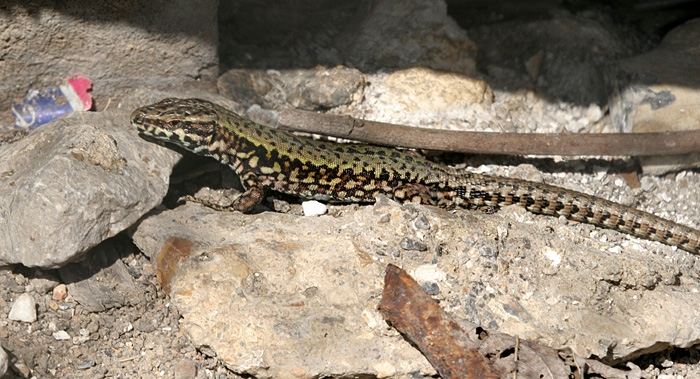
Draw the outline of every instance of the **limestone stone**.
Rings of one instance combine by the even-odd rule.
[[[215,212],[192,203],[145,219],[134,234],[134,241],[147,255],[158,258],[159,265],[170,264],[169,285],[173,303],[183,315],[183,326],[196,345],[211,348],[234,372],[261,377],[325,376],[385,375],[402,378],[412,372],[432,373],[429,363],[384,323],[376,308],[383,284],[383,272],[387,263],[398,264],[426,283],[448,313],[488,328],[558,348],[568,347],[583,357],[596,356],[612,363],[670,346],[689,347],[700,339],[700,329],[695,327],[700,301],[696,295],[700,282],[692,269],[696,257],[660,244],[644,241],[605,230],[592,231],[589,225],[561,223],[559,219],[532,215],[517,207],[508,207],[493,215],[460,209],[454,213],[418,205],[400,205],[383,198],[372,207],[332,207],[328,215],[313,218],[277,213],[248,214]],[[406,237],[424,242],[427,251],[403,250],[400,244]]]
[[[697,47],[697,42],[700,37],[700,19],[694,19],[679,26],[668,33],[657,48],[647,53],[620,61],[621,69],[633,80],[622,88],[618,96],[613,97],[610,105],[612,121],[619,130],[630,132],[660,132],[698,129],[698,120],[700,120],[700,65],[700,52]],[[698,154],[644,157],[640,159],[643,172],[648,175],[661,175],[671,172],[699,168]]]
[[[621,130],[639,132],[655,132],[697,129],[700,116],[700,67],[697,63],[700,59],[700,52],[697,48],[697,42],[700,37],[700,19],[691,20],[669,32],[657,48],[647,53],[624,60],[620,62],[624,71],[635,78],[620,96],[619,102],[611,104],[615,122]]]
[[[0,203],[0,264],[20,263],[27,266],[56,267],[75,259],[103,240],[113,236],[130,226],[142,215],[161,202],[166,192],[171,168],[180,157],[177,153],[145,141],[129,126],[129,110],[116,109],[98,113],[78,113],[43,126],[20,141],[0,148],[0,197],[12,200]]]
[[[36,303],[32,296],[29,294],[25,293],[20,295],[16,298],[8,315],[8,319],[18,321],[29,323],[35,322],[37,320]]]
[[[490,121],[494,118],[489,114],[494,94],[490,86],[484,81],[458,73],[437,71],[432,69],[417,67],[394,71],[390,73],[380,73],[369,75],[367,80],[372,83],[365,92],[365,101],[357,107],[368,113],[373,120],[440,129],[464,129],[464,125],[454,121],[444,122],[436,121],[454,117],[456,119],[460,117],[476,122],[476,119]],[[446,114],[452,117],[444,117]]]

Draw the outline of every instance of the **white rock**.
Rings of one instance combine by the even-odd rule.
[[[548,258],[551,262],[552,267],[556,267],[557,266],[561,263],[562,259],[561,255],[556,251],[550,248],[546,248],[544,252],[544,256]]]
[[[9,313],[8,318],[11,320],[26,322],[30,323],[37,320],[36,308],[36,304],[32,296],[26,293],[19,295],[15,300]]]
[[[600,107],[598,105],[594,104],[590,104],[587,110],[586,111],[586,116],[591,124],[599,121],[603,116],[604,114]]]
[[[420,283],[433,282],[442,282],[446,280],[446,273],[439,269],[436,265],[430,264],[427,264],[416,267],[413,271],[412,275],[416,281]]]
[[[306,201],[302,203],[303,212],[305,216],[313,216],[325,214],[327,211],[327,206],[324,204],[317,201],[311,200],[313,201]]]
[[[52,334],[55,339],[58,340],[67,340],[71,339],[70,335],[65,331],[61,330],[56,332],[55,332]]]
[[[614,246],[609,248],[608,251],[612,253],[619,254],[622,252],[622,247],[618,245],[616,245]]]

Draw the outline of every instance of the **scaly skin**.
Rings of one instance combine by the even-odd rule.
[[[338,202],[373,202],[376,194],[381,193],[400,202],[420,202],[444,207],[461,206],[466,208],[501,207],[513,204],[519,205],[533,213],[564,217],[675,246],[693,253],[700,252],[700,231],[678,224],[639,210],[586,194],[536,182],[464,172],[434,163],[421,157],[388,148],[359,144],[338,144],[299,137],[287,132],[269,128],[253,122],[211,102],[197,99],[165,99],[158,103],[137,109],[131,115],[132,123],[141,133],[182,147],[194,153],[212,157],[229,166],[239,174],[247,191],[227,207],[214,208],[248,212],[264,198],[264,191],[268,189],[305,198]]]

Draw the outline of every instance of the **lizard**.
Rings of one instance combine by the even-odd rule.
[[[304,198],[333,202],[374,202],[378,193],[400,202],[416,202],[443,207],[484,208],[496,209],[510,205],[518,205],[533,213],[567,218],[673,246],[695,254],[700,253],[700,231],[634,208],[580,192],[542,183],[511,178],[473,173],[432,162],[426,158],[395,149],[365,144],[341,144],[304,137],[256,123],[207,100],[167,98],[157,103],[136,109],[131,115],[131,124],[143,135],[179,146],[193,153],[211,157],[230,167],[239,175],[245,192],[226,207],[198,201],[218,210],[249,212],[262,201],[267,189]]]

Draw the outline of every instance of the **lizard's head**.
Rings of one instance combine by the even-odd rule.
[[[141,134],[179,145],[195,152],[204,148],[211,140],[217,125],[219,117],[213,103],[204,100],[194,99],[187,99],[167,98],[157,103],[136,109],[131,115],[131,123]]]

